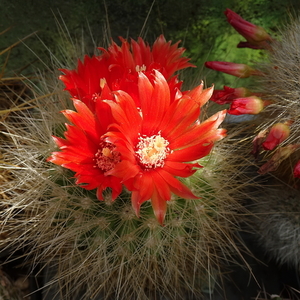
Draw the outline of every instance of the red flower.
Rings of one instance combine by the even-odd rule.
[[[249,96],[252,94],[248,89],[242,87],[238,88],[233,88],[226,86],[225,85],[223,90],[214,90],[213,94],[210,100],[217,103],[221,105],[226,104],[232,103],[233,100],[237,98]]]
[[[163,35],[160,35],[154,43],[151,50],[149,45],[145,43],[143,39],[139,37],[137,42],[131,39],[131,45],[124,39],[120,37],[122,44],[120,48],[114,41],[107,51],[102,48],[98,48],[110,55],[110,64],[114,67],[116,66],[121,69],[125,73],[133,73],[137,74],[138,71],[149,72],[155,69],[160,71],[168,81],[177,71],[189,67],[193,67],[193,65],[188,62],[190,59],[181,56],[185,52],[185,48],[178,48],[179,41],[171,46],[171,41],[167,42],[166,41]]]
[[[174,73],[179,70],[189,67],[194,67],[189,63],[189,59],[181,56],[186,49],[178,47],[179,42],[172,45],[171,41],[167,42],[162,34],[154,43],[151,50],[149,45],[145,43],[142,38],[138,38],[138,41],[131,40],[131,44],[121,37],[122,46],[118,46],[114,41],[107,50],[103,48],[98,48],[104,52],[100,55],[91,57],[85,56],[83,64],[79,59],[77,70],[60,69],[65,74],[59,77],[64,83],[66,88],[73,97],[82,100],[87,106],[93,110],[95,99],[101,92],[105,82],[112,91],[121,90],[128,92],[137,102],[137,85],[138,71],[146,73],[148,77],[155,69],[160,71],[165,77],[173,88],[173,94],[178,87],[179,89],[181,85]]]
[[[224,13],[227,17],[227,21],[233,26],[235,30],[245,38],[246,38],[247,42],[242,42],[237,46],[240,47],[247,47],[255,49],[263,49],[268,47],[268,45],[267,41],[271,41],[272,40],[268,33],[261,27],[253,24],[243,19],[242,17],[231,10],[227,8]]]
[[[264,101],[259,98],[255,96],[249,96],[251,97],[240,98],[234,99],[228,111],[228,113],[233,115],[252,114],[257,114],[261,112],[264,107]]]
[[[106,141],[101,136],[107,132],[107,128],[113,121],[109,106],[101,100],[96,102],[95,113],[92,113],[88,107],[80,100],[73,99],[76,111],[66,110],[62,112],[65,116],[73,125],[66,124],[67,131],[64,133],[65,139],[58,137],[53,137],[60,151],[54,152],[47,160],[75,172],[76,183],[88,190],[97,189],[97,198],[103,200],[102,191],[108,187],[112,188],[112,199],[114,200],[120,193],[122,189],[121,179],[105,174],[120,162],[120,155],[113,144]],[[107,91],[102,96],[107,99],[112,99],[105,86],[103,91]]]
[[[198,119],[201,106],[208,101],[214,88],[203,90],[203,83],[184,95],[178,93],[172,98],[169,85],[163,75],[156,70],[154,80],[150,80],[140,71],[138,75],[138,95],[141,105],[139,109],[130,95],[122,91],[115,91],[115,101],[106,101],[110,106],[116,122],[106,136],[106,141],[116,145],[116,150],[120,153],[122,161],[106,173],[119,177],[132,193],[132,204],[137,216],[142,203],[150,199],[157,219],[162,225],[166,211],[166,203],[171,197],[171,192],[181,197],[189,199],[197,198],[177,177],[188,177],[195,173],[197,169],[201,167],[197,162],[192,162],[209,154],[215,141],[219,140],[225,136],[225,129],[216,129],[224,119],[226,112],[222,110],[201,124]]]
[[[277,123],[271,127],[270,131],[267,136],[265,140],[262,144],[263,148],[266,150],[272,150],[282,142],[289,136],[290,132],[290,128],[288,124],[284,123]]]
[[[214,70],[219,71],[241,78],[247,78],[253,75],[260,75],[262,74],[258,71],[245,64],[239,64],[230,62],[214,61],[209,61],[204,63],[206,67]]]

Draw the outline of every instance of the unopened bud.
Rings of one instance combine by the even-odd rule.
[[[258,26],[247,21],[242,18],[242,17],[231,10],[230,9],[226,9],[224,13],[226,16],[228,21],[238,33],[242,35],[247,41],[248,42],[243,42],[239,44],[241,48],[242,47],[247,47],[255,49],[264,49],[269,44],[265,43],[268,41],[272,41],[271,37],[270,36],[265,30],[265,29],[260,26]]]
[[[252,68],[246,64],[241,64],[229,62],[215,61],[207,61],[209,62],[205,62],[205,66],[208,68],[225,73],[231,75],[241,78],[247,78],[253,75],[261,75],[261,72],[258,71]]]
[[[225,85],[223,90],[214,90],[213,94],[210,100],[219,104],[227,104],[232,103],[233,100],[237,98],[246,97],[251,95],[252,93],[247,89],[243,87],[235,88],[233,88],[226,86]]]
[[[257,114],[261,112],[264,107],[264,101],[259,98],[255,96],[249,96],[251,97],[240,98],[234,99],[228,111],[228,113],[233,115],[252,114]]]
[[[272,150],[282,142],[289,136],[290,132],[290,127],[285,123],[277,123],[271,127],[270,131],[262,145],[265,150]]]

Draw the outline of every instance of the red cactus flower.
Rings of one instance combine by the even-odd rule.
[[[265,29],[259,26],[253,24],[243,19],[242,17],[231,10],[227,8],[224,13],[227,17],[227,21],[233,26],[236,31],[244,37],[247,41],[248,42],[242,42],[237,46],[240,47],[247,47],[255,49],[263,49],[267,47],[268,47],[268,45],[267,41],[272,41],[271,37],[269,35],[265,30]]]
[[[176,87],[180,88],[181,84],[175,75],[176,71],[189,67],[194,67],[189,63],[189,59],[181,56],[186,49],[178,47],[179,42],[172,45],[171,41],[167,42],[162,34],[154,43],[151,50],[149,45],[145,43],[141,37],[137,41],[131,40],[131,44],[126,40],[120,37],[122,45],[118,46],[114,41],[108,49],[98,48],[103,52],[100,56],[85,57],[82,63],[79,59],[77,69],[73,70],[61,69],[64,74],[59,77],[65,83],[65,90],[68,90],[72,97],[82,100],[87,106],[93,110],[96,96],[100,94],[105,82],[112,91],[119,90],[123,90],[131,94],[133,98],[137,101],[137,80],[139,71],[146,73],[148,77],[152,73],[154,69],[159,70],[173,87],[172,92],[176,93]]]
[[[177,93],[173,100],[171,95],[170,88],[164,76],[156,70],[154,80],[150,81],[141,71],[138,75],[138,95],[141,105],[137,107],[132,97],[123,91],[115,91],[115,101],[106,101],[110,106],[116,122],[106,135],[106,141],[116,145],[116,150],[121,154],[121,162],[106,173],[119,177],[125,185],[132,193],[132,204],[137,216],[142,203],[150,199],[157,219],[162,225],[166,211],[166,203],[171,197],[171,192],[183,198],[192,199],[198,198],[176,177],[188,177],[195,173],[197,169],[201,167],[198,163],[194,161],[209,154],[215,141],[219,140],[225,136],[225,129],[217,129],[225,116],[225,111],[221,111],[202,123],[198,119],[201,106],[208,101],[212,94],[213,88],[203,90],[203,83],[184,95]]]
[[[105,141],[101,136],[107,132],[107,127],[113,122],[110,107],[102,101],[97,101],[95,107],[95,113],[92,113],[88,107],[81,101],[77,99],[73,99],[73,101],[76,111],[66,110],[62,112],[65,116],[73,125],[66,124],[66,132],[64,133],[65,139],[58,137],[53,138],[60,150],[53,153],[47,160],[55,164],[60,165],[75,172],[76,184],[88,190],[97,189],[97,199],[103,200],[102,192],[109,186],[112,190],[112,199],[114,200],[120,193],[122,189],[121,179],[107,174],[106,173],[117,165],[120,161],[120,155],[113,144]],[[109,93],[104,93],[103,98],[112,99]],[[104,87],[104,91],[107,91],[107,87]]]
[[[290,132],[290,128],[288,124],[284,123],[277,123],[271,127],[270,131],[267,136],[265,140],[262,144],[263,148],[266,150],[272,150],[282,142],[289,136]]]
[[[120,48],[115,42],[106,50],[102,48],[98,48],[110,55],[110,62],[113,67],[117,66],[119,68],[123,69],[123,72],[137,74],[138,71],[148,72],[154,69],[159,70],[164,76],[168,80],[174,75],[176,71],[189,67],[195,66],[188,62],[190,59],[181,56],[185,52],[185,48],[178,48],[180,41],[172,45],[171,46],[171,41],[167,42],[166,41],[163,35],[160,35],[153,44],[152,49],[144,41],[140,36],[137,42],[131,39],[131,47],[127,40],[120,38],[122,43]]]
[[[206,67],[214,70],[219,71],[241,78],[247,78],[253,75],[261,75],[261,72],[258,71],[245,64],[239,64],[230,62],[214,61],[209,61],[204,63]]]
[[[264,107],[264,101],[259,98],[255,96],[249,96],[251,97],[240,98],[234,99],[231,104],[230,109],[229,107],[228,113],[233,115],[252,114],[257,114],[261,112]]]
[[[226,104],[232,103],[233,100],[237,98],[246,97],[251,95],[252,93],[247,89],[243,87],[237,88],[233,88],[226,86],[225,85],[223,90],[214,90],[213,94],[210,100],[217,103],[221,105]]]

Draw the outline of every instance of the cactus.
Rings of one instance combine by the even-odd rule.
[[[74,300],[75,294],[84,292],[85,298],[94,297],[99,293],[106,296],[153,298],[155,294],[168,295],[174,299],[182,297],[188,293],[199,295],[208,286],[212,289],[207,279],[212,274],[220,274],[220,261],[229,259],[234,252],[234,243],[233,239],[240,197],[238,183],[234,181],[235,167],[231,165],[230,156],[223,162],[224,153],[221,145],[215,149],[211,155],[200,162],[205,167],[186,181],[187,185],[202,198],[195,200],[175,197],[169,201],[164,227],[160,225],[154,216],[150,203],[146,202],[141,206],[140,219],[136,216],[131,206],[128,192],[123,191],[121,197],[112,202],[110,194],[104,195],[105,201],[99,202],[94,191],[87,191],[73,184],[71,172],[58,166],[51,166],[44,160],[55,149],[51,137],[53,129],[59,130],[62,116],[57,113],[65,95],[60,92],[46,101],[41,101],[37,110],[20,117],[21,125],[14,128],[14,124],[5,124],[12,140],[12,144],[6,144],[4,156],[15,178],[6,189],[11,198],[1,201],[8,206],[4,213],[5,221],[13,223],[15,235],[11,233],[10,243],[20,247],[29,246],[33,264],[42,263],[53,265],[58,269],[54,280],[59,282],[61,294]]]
[[[16,249],[26,247],[33,269],[38,263],[53,270],[54,275],[50,282],[45,284],[45,289],[58,285],[57,296],[63,299],[88,299],[97,297],[127,299],[131,298],[150,299],[164,298],[181,299],[191,296],[199,296],[206,292],[212,293],[218,277],[224,272],[226,263],[234,260],[233,256],[240,253],[236,245],[235,233],[238,228],[239,213],[245,212],[240,204],[244,199],[243,188],[252,184],[239,170],[240,165],[235,161],[239,146],[234,137],[217,143],[209,155],[196,161],[204,167],[189,177],[181,180],[200,199],[184,199],[180,196],[173,195],[168,202],[163,227],[151,207],[151,202],[147,201],[140,206],[139,218],[131,205],[130,191],[123,189],[119,197],[113,201],[110,190],[105,190],[103,194],[104,201],[99,201],[95,190],[87,190],[75,184],[71,171],[47,162],[46,158],[57,149],[51,135],[62,136],[65,120],[60,111],[72,107],[72,102],[57,80],[57,73],[53,72],[39,82],[39,87],[31,83],[31,89],[35,96],[36,109],[18,113],[17,122],[10,120],[2,121],[8,141],[2,145],[3,160],[1,166],[2,170],[9,170],[13,179],[4,185],[7,198],[0,200],[4,209],[1,214],[5,224],[13,224],[8,243]],[[207,113],[203,110],[201,118]]]
[[[299,75],[298,61],[300,40],[299,38],[300,28],[299,18],[293,19],[285,28],[281,30],[280,39],[272,43],[272,48],[268,55],[268,61],[261,64],[260,68],[264,74],[259,81],[260,87],[266,98],[270,99],[272,103],[259,120],[258,130],[271,129],[278,123],[284,124],[288,124],[289,132],[286,139],[282,142],[272,151],[265,151],[261,158],[267,162],[259,168],[261,173],[270,170],[273,175],[274,193],[272,197],[266,197],[264,201],[257,204],[255,209],[257,213],[262,214],[268,211],[272,213],[264,217],[262,222],[258,228],[258,234],[259,240],[269,254],[281,264],[285,263],[294,267],[299,268],[300,258],[299,243],[300,235],[300,225],[299,218],[300,214],[299,199],[299,177],[297,173],[297,169],[299,158],[299,139],[300,135],[299,126],[299,90],[297,82]],[[284,154],[275,156],[279,153]]]

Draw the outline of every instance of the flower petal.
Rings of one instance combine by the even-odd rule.
[[[179,150],[174,151],[168,156],[168,160],[182,162],[186,162],[196,160],[201,158],[209,154],[213,146],[213,142],[210,142],[202,144],[197,144],[193,146],[189,147]]]
[[[122,160],[121,162],[117,164],[114,168],[110,170],[105,173],[107,175],[112,175],[122,179],[123,182],[127,181],[129,179],[134,177],[139,173],[140,169],[137,165],[132,164],[130,161],[126,160]]]
[[[161,169],[159,172],[162,177],[169,185],[172,192],[180,197],[187,199],[198,199],[198,197],[193,194],[189,188],[182,183],[177,179],[167,172],[165,170]]]
[[[159,192],[155,189],[154,190],[152,194],[151,201],[151,202],[153,209],[155,215],[159,223],[160,223],[162,226],[164,221],[167,208],[167,205],[165,199],[162,198]]]
[[[198,168],[202,168],[201,167],[198,163],[186,163],[174,161],[167,160],[165,161],[164,170],[166,171],[174,176],[184,177],[182,178],[188,177],[192,175],[196,172]]]
[[[201,84],[196,87],[192,90],[187,93],[188,97],[189,96],[201,107],[210,99],[213,93],[214,88],[213,86],[204,90],[203,89],[203,82],[201,82]]]
[[[196,124],[181,135],[176,137],[175,140],[169,139],[170,143],[170,149],[176,149],[189,147],[198,144],[210,142],[219,140],[225,136],[226,130],[216,130],[223,121],[226,115],[226,109],[215,114],[208,119],[201,123]]]
[[[156,133],[162,118],[170,104],[170,89],[165,79],[162,74],[155,70],[155,74],[154,87],[148,78],[142,73],[139,74],[139,94],[141,101],[141,106],[143,114],[143,124],[142,133],[150,136]]]

